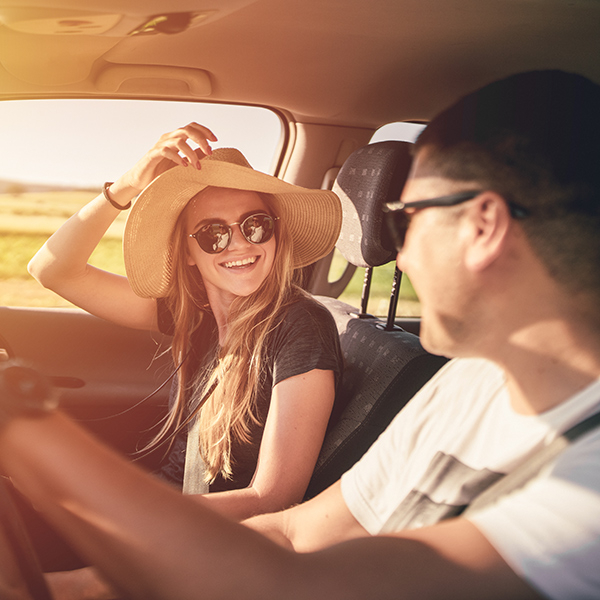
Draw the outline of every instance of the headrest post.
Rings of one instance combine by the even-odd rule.
[[[372,267],[366,267],[365,270],[361,298],[361,304],[359,318],[363,318],[372,316],[367,313],[368,303],[372,278],[372,274],[373,270]]]
[[[395,318],[399,296],[402,277],[402,272],[396,267],[395,269],[388,312],[387,322],[385,330],[390,331],[395,328],[394,321],[395,323]]]

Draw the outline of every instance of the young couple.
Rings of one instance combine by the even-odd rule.
[[[409,275],[422,302],[422,342],[429,351],[455,357],[419,392],[356,466],[320,495],[294,508],[236,523],[215,512],[203,496],[194,502],[114,455],[59,413],[33,418],[18,413],[6,418],[0,432],[0,462],[19,487],[123,595],[136,598],[323,598],[503,598],[599,598],[600,583],[600,428],[582,435],[521,486],[478,511],[459,514],[480,491],[513,470],[574,425],[600,410],[600,170],[600,86],[580,76],[554,70],[517,74],[470,93],[434,118],[416,143],[414,164],[400,200],[387,208],[398,251],[397,265]]]

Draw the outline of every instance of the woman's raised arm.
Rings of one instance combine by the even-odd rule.
[[[30,273],[42,284],[76,305],[96,315],[122,325],[143,329],[157,329],[155,300],[137,296],[131,289],[126,278],[88,265],[89,257],[120,212],[119,207],[126,207],[156,177],[173,166],[178,165],[200,168],[199,154],[211,153],[209,142],[217,140],[210,130],[193,122],[187,126],[163,135],[155,145],[129,170],[97,197],[81,209],[56,231],[30,261],[28,268]],[[194,151],[189,144],[189,139],[199,145],[198,151]]]

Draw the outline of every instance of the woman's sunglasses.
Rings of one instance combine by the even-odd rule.
[[[395,202],[386,205],[386,210],[384,219],[394,247],[399,252],[402,248],[405,242],[406,233],[410,222],[411,215],[405,213],[406,209],[422,209],[430,207],[437,207],[454,206],[472,199],[483,192],[480,190],[472,190],[434,198],[414,201],[409,203]],[[512,218],[521,219],[529,216],[529,211],[525,208],[509,201],[508,205]]]
[[[229,245],[233,236],[232,226],[239,225],[241,233],[246,240],[253,244],[262,244],[267,242],[273,237],[275,226],[275,222],[280,217],[273,217],[264,213],[256,213],[247,217],[241,222],[235,222],[228,225],[221,223],[209,223],[202,226],[198,231],[188,236],[195,239],[201,249],[205,252],[211,254],[217,254],[223,252]]]

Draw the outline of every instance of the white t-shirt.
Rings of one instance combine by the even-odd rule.
[[[399,414],[366,454],[341,480],[343,498],[353,515],[370,534],[377,535],[429,525],[457,514],[482,490],[575,424],[600,409],[600,380],[556,407],[539,415],[520,415],[511,408],[503,372],[491,362],[480,359],[457,359],[449,363],[436,374]],[[514,570],[545,595],[555,599],[600,598],[600,428],[578,440],[526,487],[503,498],[497,504],[469,517]]]

